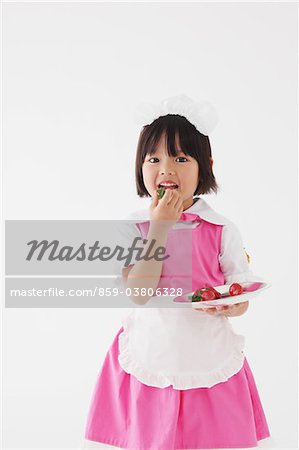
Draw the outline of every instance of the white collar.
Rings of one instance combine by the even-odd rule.
[[[189,213],[198,215],[200,218],[213,224],[222,225],[226,225],[230,223],[228,219],[218,213],[211,208],[206,201],[199,197],[194,204],[184,211],[184,213]],[[137,223],[140,222],[149,221],[149,208],[135,211],[125,218],[129,220],[133,220]],[[174,226],[174,228],[182,228],[183,222],[178,222]]]

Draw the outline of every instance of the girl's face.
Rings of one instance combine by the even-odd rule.
[[[197,187],[199,180],[199,167],[197,160],[188,155],[185,155],[182,151],[176,156],[169,156],[167,152],[165,137],[165,134],[163,133],[157,147],[155,154],[151,156],[147,153],[142,168],[143,179],[145,187],[153,198],[154,191],[158,189],[160,183],[164,181],[172,181],[178,185],[177,189],[183,201],[183,208],[184,210],[190,207],[193,203],[193,195]],[[181,149],[176,135],[176,148]]]

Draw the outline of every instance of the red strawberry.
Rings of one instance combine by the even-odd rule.
[[[204,290],[201,295],[202,301],[213,300],[216,298],[216,295],[212,290],[208,289],[206,290]]]
[[[214,292],[216,298],[221,298],[221,294],[215,289],[212,287],[208,287],[210,288],[206,288],[212,291],[213,292]]]
[[[232,283],[229,289],[229,293],[232,297],[233,296],[239,295],[243,293],[243,288],[240,284],[236,283]]]
[[[213,300],[217,297],[216,296],[214,292],[208,288],[204,288],[200,289],[197,289],[199,290],[195,291],[192,297],[192,301],[198,301]]]

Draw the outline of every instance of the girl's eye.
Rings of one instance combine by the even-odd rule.
[[[152,160],[158,160],[158,158],[155,158],[153,157],[151,158],[147,161],[152,162]],[[187,161],[187,158],[183,157],[179,157],[176,159],[183,159]]]
[[[187,162],[187,158],[183,157],[178,157],[178,159],[185,159]]]

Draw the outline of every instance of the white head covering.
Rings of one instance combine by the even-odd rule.
[[[209,102],[202,100],[193,100],[184,94],[166,98],[156,105],[148,102],[143,102],[138,104],[135,110],[134,117],[136,123],[141,126],[150,124],[159,117],[169,114],[178,114],[184,116],[188,121],[194,125],[199,132],[205,135],[209,135],[218,123],[218,115],[214,107]]]

